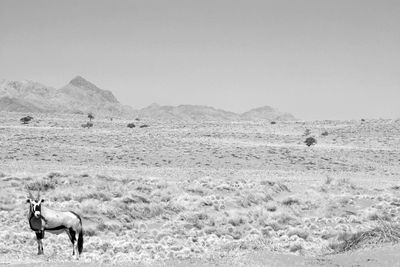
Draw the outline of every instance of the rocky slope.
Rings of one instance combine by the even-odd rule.
[[[52,113],[56,112],[69,113],[84,113],[91,112],[99,114],[114,116],[128,115],[133,113],[133,108],[122,105],[118,101],[110,91],[103,90],[78,75],[66,85],[60,89],[49,87],[36,82],[28,81],[8,81],[4,80],[0,82],[0,111],[29,112],[47,112]]]

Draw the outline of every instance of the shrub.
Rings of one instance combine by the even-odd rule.
[[[94,115],[92,113],[88,113],[88,117],[90,121],[93,119],[94,119]]]
[[[56,185],[56,183],[54,180],[50,179],[41,179],[43,180],[38,180],[30,183],[26,185],[26,187],[28,190],[37,191],[47,191],[53,189],[55,189]]]
[[[317,142],[315,138],[313,137],[308,137],[305,141],[305,143],[309,148],[311,145],[315,145]]]
[[[97,230],[96,227],[93,227],[85,226],[84,230],[82,231],[84,231],[84,235],[91,236],[95,236],[97,234]]]
[[[91,122],[87,122],[87,123],[80,125],[84,128],[89,128],[93,127],[93,123]]]
[[[275,121],[271,121],[271,122],[269,123],[273,125],[277,123]]]
[[[20,119],[20,120],[23,124],[27,124],[34,118],[30,116],[27,116]]]
[[[326,131],[325,131],[320,135],[323,136],[328,136],[329,133]]]
[[[311,130],[310,129],[306,129],[304,133],[304,136],[307,136],[311,134]]]
[[[277,209],[276,205],[275,205],[271,203],[267,203],[266,207],[267,211],[271,212],[275,212]]]
[[[331,183],[334,179],[334,178],[328,175],[326,177],[325,184],[331,184]]]
[[[140,126],[140,128],[144,128],[149,127],[149,125],[145,124],[144,124]]]
[[[288,206],[290,206],[296,204],[300,204],[300,203],[299,199],[298,199],[290,196],[282,200],[282,204]]]
[[[302,244],[298,242],[294,242],[296,243],[291,244],[289,247],[290,252],[296,252],[302,250],[303,248]]]
[[[127,126],[129,128],[134,128],[135,126],[135,124],[133,123],[128,123]]]

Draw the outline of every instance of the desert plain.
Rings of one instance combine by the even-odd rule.
[[[88,120],[85,114],[30,114],[0,112],[0,265],[79,266],[93,265],[142,266],[367,266],[400,266],[400,247],[397,243],[400,237],[400,120],[376,119],[345,121],[320,121],[256,122],[199,122],[193,123],[166,121],[132,120],[95,116],[92,129],[80,127]],[[84,229],[84,250],[78,262],[72,256],[72,247],[66,234],[57,235],[47,234],[44,240],[44,255],[37,255],[36,234],[30,230],[27,218],[28,209],[26,188],[36,191],[40,189],[46,206],[59,210],[71,210],[81,215]],[[318,142],[309,147],[303,142],[309,136],[313,136]],[[29,124],[21,124],[19,118],[30,115],[34,118]],[[126,124],[133,122],[137,126],[129,129]]]

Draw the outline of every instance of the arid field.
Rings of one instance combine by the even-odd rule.
[[[222,123],[186,123],[125,120],[95,117],[92,128],[81,128],[87,120],[86,115],[56,115],[8,113],[2,112],[0,119],[0,264],[60,264],[67,265],[93,264],[203,266],[217,264],[221,266],[350,266],[400,266],[400,246],[396,244],[400,239],[400,120],[335,121],[258,123],[252,122]],[[26,187],[35,190],[40,189],[46,201],[43,205],[59,210],[71,210],[81,215],[84,229],[84,251],[79,261],[73,260],[71,244],[66,234],[56,235],[46,234],[44,241],[44,255],[38,256],[35,233],[30,229],[27,218]],[[307,128],[318,144],[309,147],[304,144]],[[19,119],[27,114],[35,117],[29,124],[21,124]],[[129,122],[135,123],[135,128],[126,127]],[[140,128],[144,123],[150,127]]]

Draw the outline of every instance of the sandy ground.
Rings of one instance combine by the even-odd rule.
[[[135,124],[150,124],[148,128],[126,128],[127,121],[96,118],[92,129],[83,129],[80,125],[87,120],[83,115],[53,115],[33,114],[35,120],[27,125],[19,124],[19,118],[26,114],[0,113],[0,218],[2,225],[0,232],[0,264],[52,265],[73,266],[92,263],[97,266],[101,264],[167,266],[245,266],[396,266],[399,261],[399,246],[384,239],[365,240],[347,252],[339,253],[341,246],[353,236],[385,224],[395,225],[399,224],[400,199],[400,121],[386,120],[297,122],[259,123],[198,123],[194,124],[142,121]],[[75,211],[82,215],[85,232],[84,252],[78,263],[70,256],[72,249],[67,236],[47,234],[44,243],[45,256],[37,256],[35,235],[29,228],[27,219],[26,187],[41,188],[47,206],[55,209]],[[306,128],[317,140],[316,146],[308,147],[304,144]]]

